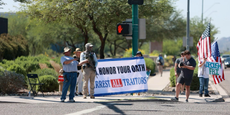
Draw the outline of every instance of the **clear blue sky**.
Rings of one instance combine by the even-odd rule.
[[[216,38],[229,37],[230,37],[230,31],[229,33],[230,23],[230,19],[229,10],[230,0],[204,0],[203,15],[204,18],[208,17],[212,18],[211,24],[212,23],[219,29],[219,33],[215,36]],[[196,16],[201,17],[202,9],[202,0],[190,0],[190,18],[191,18]],[[0,12],[14,12],[18,10],[16,7],[19,7],[19,3],[12,0],[2,0],[8,4],[4,6],[1,6],[5,9],[0,9]],[[187,15],[187,0],[173,0],[175,1],[174,6],[176,6],[178,10],[182,10],[182,14],[186,19]]]
[[[219,32],[215,37],[219,39],[220,38],[226,37],[230,37],[229,26],[230,28],[230,19],[229,10],[230,0],[203,0],[204,1],[203,8],[203,17],[206,18],[212,18],[211,23],[213,24],[218,28]],[[202,0],[194,0],[190,0],[190,18],[191,18],[196,16],[201,17],[202,11]],[[182,14],[186,19],[187,15],[187,1],[189,0],[174,0],[176,1],[174,5],[176,6],[178,10],[182,10]]]

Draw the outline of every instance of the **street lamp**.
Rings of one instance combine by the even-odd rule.
[[[203,23],[203,14],[205,13],[215,5],[217,4],[221,4],[218,2],[215,3],[210,7],[203,13],[204,1],[205,0],[202,0],[202,11],[201,18]]]

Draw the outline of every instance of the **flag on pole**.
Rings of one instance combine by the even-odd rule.
[[[220,54],[217,41],[215,41],[211,46],[211,50],[212,54],[211,52],[211,57],[208,58],[208,61],[213,62],[215,62],[220,63],[221,67],[220,65],[221,68],[220,68],[222,72],[222,74],[218,75],[212,75],[213,79],[215,84],[217,84],[223,81],[224,79],[225,81],[224,72],[224,68],[221,61]]]
[[[207,58],[211,56],[211,50],[210,35],[210,22],[201,36],[198,42],[196,48],[197,46],[198,55],[198,59],[200,60],[204,58]]]

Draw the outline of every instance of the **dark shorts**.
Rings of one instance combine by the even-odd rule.
[[[177,80],[177,83],[184,84],[187,86],[190,86],[192,81],[192,76],[191,78],[189,77],[190,78],[185,78],[181,76],[179,76]]]

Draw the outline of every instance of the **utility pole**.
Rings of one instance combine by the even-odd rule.
[[[204,3],[203,5],[204,0],[202,0],[202,11],[201,18],[202,20],[201,20],[203,24],[203,8]]]
[[[189,7],[190,3],[189,5],[190,1],[191,0],[188,0],[187,3],[187,20],[186,33],[187,38],[186,39],[186,50],[189,50],[189,39],[190,37],[189,30],[190,32],[189,27],[189,22],[190,18],[189,15],[190,17],[189,10],[190,8]]]
[[[137,51],[138,51],[138,41],[139,34],[138,30],[139,32],[138,27],[139,26],[138,23],[139,23],[138,18],[138,5],[136,4],[132,4],[132,26],[133,30],[132,34],[133,32],[132,37],[132,56],[134,57],[135,56]]]

